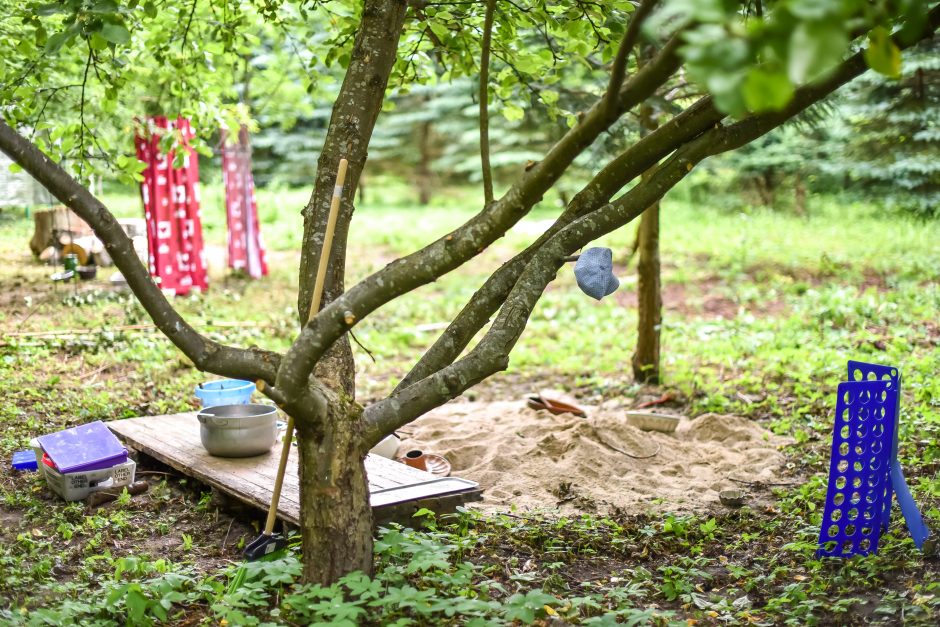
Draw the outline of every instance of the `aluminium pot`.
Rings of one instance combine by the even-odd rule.
[[[277,410],[274,406],[259,404],[240,404],[236,405],[221,405],[201,409],[197,416],[200,423],[200,435],[203,446],[212,456],[227,457],[247,457],[260,455],[270,450],[277,438]]]

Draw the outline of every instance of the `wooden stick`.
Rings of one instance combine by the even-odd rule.
[[[117,499],[123,492],[125,487],[130,495],[137,495],[146,492],[150,487],[148,481],[137,481],[129,485],[113,488],[108,488],[89,494],[85,501],[88,508],[94,508]]]
[[[68,329],[53,331],[12,332],[4,334],[9,337],[55,337],[62,336],[96,334],[108,331],[134,331],[157,330],[156,324],[135,324],[133,325],[118,325],[93,329]],[[211,323],[193,323],[192,327],[223,328],[264,328],[272,326],[272,323],[262,323],[250,321],[220,321]]]
[[[344,157],[339,163],[323,244],[308,316],[308,321],[312,319],[319,310],[324,288],[325,278],[329,260],[338,213],[341,202],[348,162]],[[294,429],[294,418],[288,414],[279,464],[263,534],[268,536],[272,535],[276,519],[276,514],[290,450]]]
[[[335,228],[341,203],[344,183],[348,165],[347,159],[343,158],[339,163],[329,214],[314,287],[314,291],[311,300],[308,321],[315,316],[319,309],[325,282],[325,278],[330,256]]]

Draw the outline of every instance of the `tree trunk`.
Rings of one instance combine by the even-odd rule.
[[[757,188],[761,204],[766,207],[773,208],[775,204],[775,196],[773,178],[772,172],[765,172],[757,176]]]
[[[341,400],[331,405],[328,418],[320,424],[307,420],[297,422],[300,475],[300,517],[304,556],[304,580],[309,583],[331,584],[347,573],[359,570],[371,576],[373,561],[372,515],[362,447],[358,425],[361,409],[351,402]]]
[[[806,190],[801,172],[795,175],[795,189],[794,208],[797,215],[804,218],[807,214],[806,199]]]
[[[639,253],[638,266],[638,286],[637,290],[638,306],[638,332],[636,349],[631,362],[635,380],[644,383],[660,383],[660,349],[662,314],[661,273],[659,249],[659,214],[660,204],[657,202],[643,212],[637,232],[636,244]],[[658,125],[653,116],[653,107],[644,103],[640,110],[641,132],[644,135],[656,129]],[[652,171],[650,170],[643,174],[643,180],[647,180]]]
[[[319,159],[314,191],[304,211],[304,233],[301,253],[298,313],[301,325],[306,323],[339,161],[345,157],[349,163],[342,203],[337,222],[321,307],[343,294],[347,235],[354,208],[353,202],[376,120],[381,110],[389,75],[397,56],[397,47],[406,12],[406,0],[367,0],[342,86],[335,102],[327,134]],[[316,367],[316,375],[333,389],[341,390],[351,398],[355,393],[354,364],[348,338],[344,336],[333,345]]]
[[[30,248],[34,256],[38,256],[47,248],[56,244],[53,232],[54,216],[55,209],[49,210],[38,210],[33,213],[34,225],[34,230],[33,235],[29,243]]]
[[[642,215],[638,231],[638,333],[636,350],[632,362],[634,377],[639,383],[660,383],[660,350],[662,315],[661,278],[659,247],[659,202],[646,209]]]
[[[430,167],[431,155],[431,141],[430,143],[432,123],[428,121],[421,124],[419,131],[419,160],[416,170],[416,174],[419,197],[419,204],[425,206],[430,203],[432,192],[432,175]]]
[[[336,393],[324,420],[297,420],[300,476],[300,508],[305,582],[329,584],[351,571],[372,572],[372,520],[359,421],[361,410],[355,403],[355,367],[347,335],[336,341],[316,366],[315,375]],[[374,126],[383,102],[388,79],[397,55],[397,47],[406,11],[406,0],[366,0],[345,77],[334,105],[327,135],[319,158],[314,191],[304,211],[304,232],[301,254],[298,309],[301,326],[307,322],[316,271],[319,262],[339,160],[346,157],[349,164],[329,262],[321,308],[344,293],[346,244],[356,193]]]

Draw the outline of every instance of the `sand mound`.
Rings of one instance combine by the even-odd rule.
[[[479,482],[485,488],[485,504],[503,509],[512,504],[521,509],[549,508],[609,510],[613,508],[646,509],[701,510],[717,503],[719,490],[743,487],[729,479],[772,482],[784,459],[778,448],[787,441],[740,417],[706,414],[691,420],[683,418],[674,434],[642,431],[626,423],[622,409],[587,407],[588,419],[565,415],[557,416],[527,408],[523,402],[453,402],[433,411],[406,427],[401,452],[416,448],[446,456],[453,466],[453,474]]]

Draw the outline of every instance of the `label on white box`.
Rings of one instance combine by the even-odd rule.
[[[67,473],[63,474],[45,464],[42,465],[46,480],[51,489],[68,502],[86,498],[90,493],[100,489],[125,486],[133,483],[136,470],[136,463],[129,458],[126,462],[109,468],[85,472]]]

